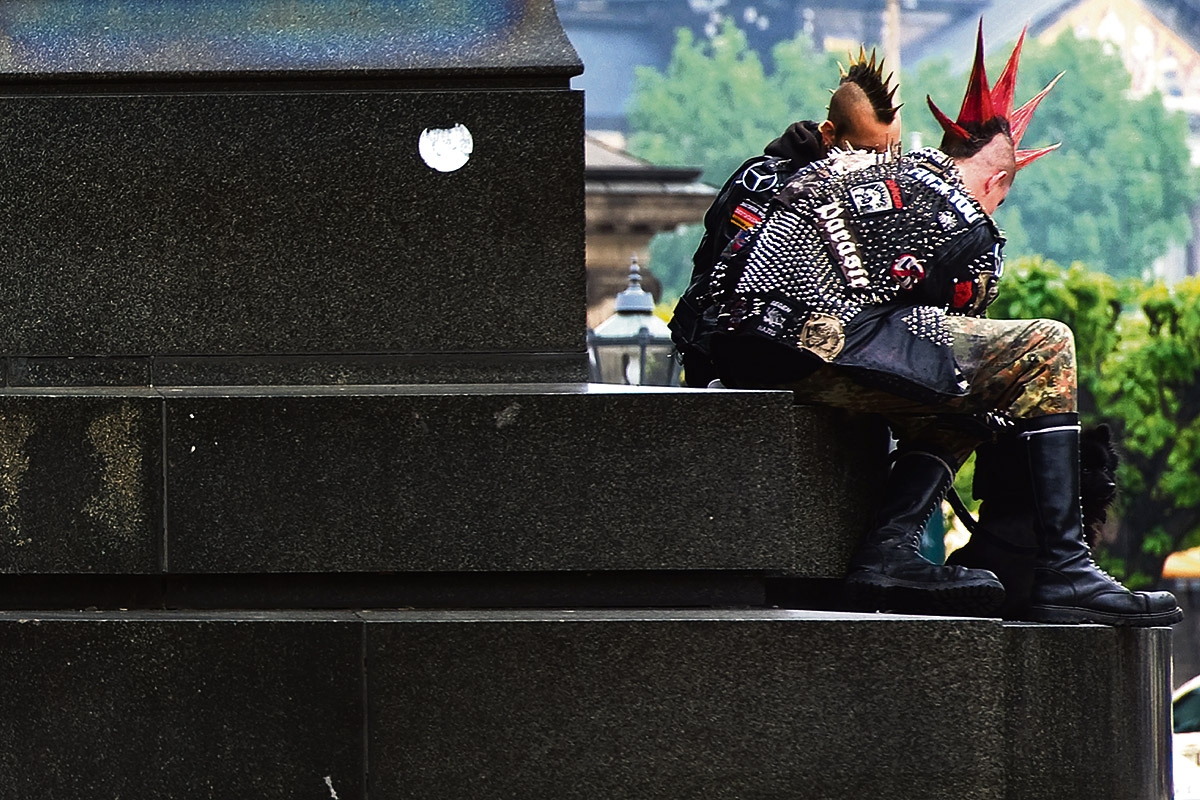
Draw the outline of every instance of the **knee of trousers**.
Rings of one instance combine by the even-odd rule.
[[[1054,320],[1040,319],[1035,321],[1036,331],[1030,342],[1030,348],[1021,358],[1024,365],[1021,390],[1009,412],[1017,418],[1077,411],[1077,365],[1073,332],[1068,325]]]
[[[1047,366],[1073,369],[1076,365],[1076,355],[1073,331],[1068,325],[1059,321],[1046,319],[1038,321],[1044,326],[1045,343],[1042,351]]]

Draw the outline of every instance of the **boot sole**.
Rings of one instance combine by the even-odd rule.
[[[1025,616],[1025,620],[1043,623],[1058,624],[1098,624],[1121,627],[1158,627],[1174,625],[1182,620],[1185,615],[1179,607],[1171,611],[1152,614],[1124,615],[1114,614],[1076,607],[1050,606],[1030,606]]]
[[[875,574],[848,577],[845,584],[847,598],[856,610],[949,616],[996,617],[1006,598],[1003,586],[997,582],[985,581],[958,583],[941,586],[895,579]]]

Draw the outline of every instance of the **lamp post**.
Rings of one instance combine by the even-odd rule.
[[[614,315],[587,333],[591,380],[595,382],[634,385],[678,385],[678,366],[673,356],[673,345],[667,324],[653,314],[654,304],[652,296],[641,288],[640,269],[635,255],[631,261],[628,287],[617,295]]]

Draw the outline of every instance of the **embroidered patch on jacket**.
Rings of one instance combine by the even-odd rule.
[[[975,290],[971,281],[957,281],[954,286],[951,306],[956,309],[960,309],[964,308],[970,304],[975,295]]]
[[[747,190],[754,193],[766,192],[776,187],[779,181],[779,174],[765,164],[754,164],[746,169],[740,177],[738,182]]]
[[[936,175],[920,167],[914,167],[907,170],[905,174],[925,185],[941,196],[945,198],[964,223],[970,224],[982,218],[982,213],[974,204],[967,194]]]
[[[794,312],[792,307],[777,300],[772,300],[762,314],[762,323],[755,329],[759,332],[773,337],[778,336],[786,321],[786,316]]]
[[[730,242],[728,246],[731,253],[736,253],[744,246],[750,234],[749,229],[743,229],[738,232]]]
[[[842,323],[834,316],[818,313],[813,313],[805,323],[800,333],[798,344],[803,348],[813,353],[827,362],[832,360],[841,353],[845,343],[845,336]]]
[[[817,223],[832,253],[837,260],[849,286],[853,288],[866,288],[870,283],[863,265],[862,252],[858,241],[846,218],[845,206],[837,199],[815,208]]]
[[[748,230],[758,224],[762,219],[760,211],[756,208],[746,203],[742,203],[737,206],[732,213],[731,220],[736,226],[744,230]]]
[[[895,181],[889,179],[850,187],[850,197],[860,215],[866,215],[880,213],[904,207],[899,188]]]
[[[925,268],[912,254],[904,254],[897,259],[890,268],[891,274],[902,290],[912,290],[925,276]]]

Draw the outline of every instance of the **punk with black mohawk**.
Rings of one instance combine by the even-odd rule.
[[[900,120],[894,100],[898,85],[892,85],[892,75],[884,77],[882,60],[877,61],[873,50],[869,57],[861,46],[859,58],[850,57],[848,69],[839,65],[840,83],[832,92],[826,121],[803,120],[792,123],[780,136],[765,146],[763,153],[746,160],[723,185],[704,219],[705,232],[693,257],[692,280],[676,308],[671,323],[673,337],[683,361],[686,385],[701,388],[717,377],[709,359],[708,344],[713,328],[713,310],[703,298],[707,293],[707,277],[725,249],[747,233],[762,219],[770,202],[789,175],[829,155],[831,148],[898,153],[900,138]]]
[[[865,47],[860,46],[860,52],[857,58],[848,52],[849,69],[838,65],[841,76],[839,87],[852,84],[861,89],[869,100],[877,118],[881,122],[889,124],[893,121],[902,104],[894,104],[899,85],[889,86],[894,76],[894,72],[883,77],[885,59],[876,60],[876,50],[873,48],[868,58]],[[837,96],[837,90],[831,90],[832,95]],[[831,113],[833,103],[831,99]]]
[[[862,46],[858,58],[850,54],[848,69],[839,64],[841,76],[838,88],[832,91],[826,119],[819,127],[826,148],[871,150],[881,152],[899,147],[900,129],[898,114],[900,106],[893,101],[899,85],[890,85],[895,73],[884,76],[884,59],[878,59],[873,48],[869,55]]]

